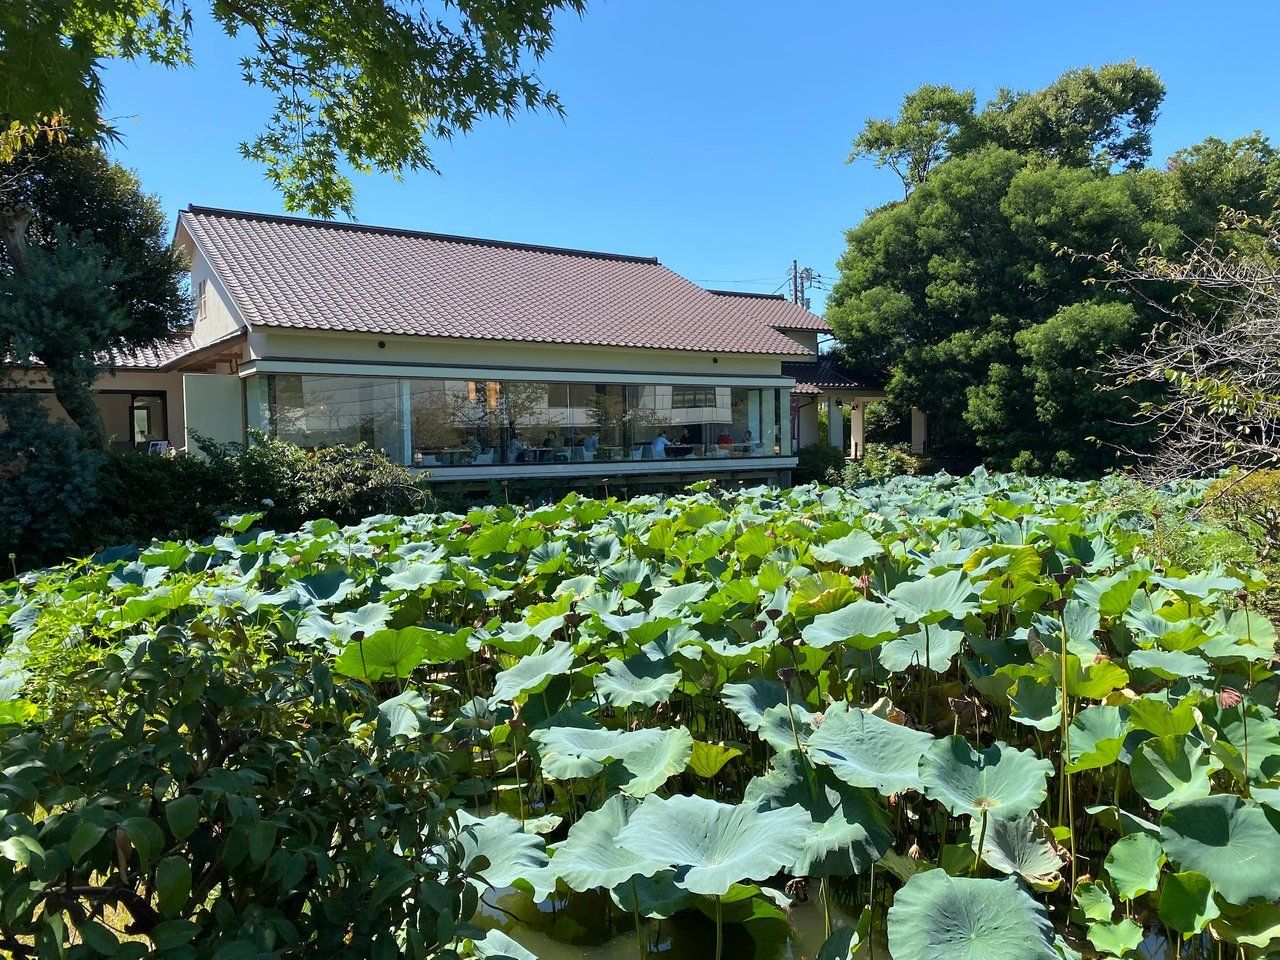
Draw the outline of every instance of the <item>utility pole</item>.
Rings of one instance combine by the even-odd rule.
[[[820,275],[808,267],[802,268],[798,267],[798,260],[793,260],[791,271],[791,286],[792,290],[791,299],[793,303],[805,309],[809,309],[809,301],[805,294],[808,287],[812,286],[814,282],[821,279]]]

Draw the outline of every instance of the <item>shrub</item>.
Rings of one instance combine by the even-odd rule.
[[[1246,475],[1229,474],[1213,482],[1205,493],[1205,511],[1206,517],[1239,534],[1254,544],[1261,558],[1268,563],[1280,562],[1280,470],[1259,470]]]
[[[887,479],[899,475],[919,476],[933,471],[933,464],[929,458],[912,453],[906,444],[885,445],[881,444],[868,444],[863,459],[846,461],[841,472],[830,471],[826,482],[851,486],[861,483]]]
[[[433,778],[448,770],[448,760],[419,737],[413,717],[426,718],[421,697],[392,712],[367,685],[331,675],[326,659],[257,650],[237,627],[213,636],[205,620],[189,628],[170,626],[62,681],[76,692],[33,727],[0,726],[0,768],[7,770],[0,801],[0,902],[0,951],[15,957],[223,958],[283,955],[342,958],[425,957],[449,941],[468,901],[460,860]]]
[[[232,485],[231,498],[237,509],[246,510],[267,506],[266,525],[280,529],[296,527],[308,520],[323,518],[350,524],[377,513],[421,513],[430,501],[420,475],[364,444],[307,449],[257,431],[251,431],[251,444],[221,444],[197,435],[197,443],[214,465],[227,473]]]
[[[792,472],[793,482],[800,484],[823,480],[833,471],[839,472],[845,465],[845,457],[840,449],[825,443],[817,443],[800,448],[797,455],[797,465]]]

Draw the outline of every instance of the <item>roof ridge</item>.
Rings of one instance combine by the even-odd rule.
[[[783,294],[753,292],[749,291],[737,291],[705,288],[706,292],[718,296],[728,296],[758,299],[777,300],[787,300]]]
[[[385,235],[411,237],[446,242],[578,257],[654,265],[661,265],[657,258],[557,246],[501,240],[352,222],[327,220],[282,214],[273,214],[189,204],[184,214],[218,216]]]

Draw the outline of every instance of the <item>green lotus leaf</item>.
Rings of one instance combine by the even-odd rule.
[[[1093,946],[1104,955],[1118,957],[1129,957],[1139,946],[1143,938],[1143,928],[1130,919],[1125,918],[1117,922],[1102,922],[1090,924],[1087,931],[1088,938]]]
[[[1061,870],[1067,858],[1054,839],[1051,827],[1041,818],[1033,813],[1025,817],[1014,820],[989,819],[984,836],[978,822],[974,822],[970,831],[972,848],[977,851],[980,838],[982,842],[981,859],[998,872],[1019,876],[1034,888],[1044,891],[1054,889],[1060,881]]]
[[[620,760],[654,746],[664,740],[665,731],[653,728],[630,731],[568,726],[552,726],[532,731],[530,738],[538,747],[540,766],[545,776],[558,780],[564,780],[593,776],[600,773],[609,761]]]
[[[883,548],[871,535],[861,530],[855,530],[845,536],[822,544],[810,544],[810,555],[819,563],[836,563],[844,567],[859,567],[867,560],[883,553]]]
[[[849,605],[855,601],[855,589],[853,581],[846,574],[836,571],[821,571],[798,582],[789,603],[789,610],[799,620],[809,619],[823,613],[833,612]]]
[[[1273,951],[1280,939],[1280,904],[1262,902],[1256,903],[1244,910],[1233,909],[1210,922],[1210,930],[1216,939],[1249,947],[1255,947],[1267,952],[1261,955],[1269,960],[1274,957]]]
[[[785,703],[768,708],[762,715],[757,732],[758,736],[779,752],[797,748],[797,739],[801,748],[808,742],[814,729],[814,721],[818,715],[799,704],[793,703],[789,708]]]
[[[854,926],[840,928],[831,934],[819,949],[816,960],[852,960],[863,943],[867,942],[870,933],[872,917],[870,906],[864,908]]]
[[[499,701],[513,701],[519,696],[539,692],[556,676],[568,674],[572,668],[574,659],[573,648],[566,642],[555,642],[546,651],[522,657],[512,668],[500,672],[496,675],[492,699]]]
[[[1113,617],[1123,614],[1128,608],[1135,594],[1141,586],[1152,574],[1149,570],[1138,568],[1127,568],[1109,576],[1099,577],[1078,581],[1074,585],[1073,596],[1099,612],[1102,616]]]
[[[465,660],[471,655],[470,641],[473,631],[468,627],[455,632],[449,633],[436,630],[425,630],[424,642],[427,663],[452,663]]]
[[[688,768],[696,775],[705,779],[713,779],[729,761],[742,755],[742,750],[721,744],[693,741]]]
[[[1207,877],[1222,898],[1233,904],[1244,905],[1254,900],[1280,900],[1280,835],[1260,806],[1234,795],[1217,794],[1175,805],[1166,810],[1160,821],[1161,837],[1169,858],[1185,871],[1195,871]]]
[[[1126,706],[1127,718],[1130,726],[1139,730],[1144,730],[1157,736],[1186,735],[1196,728],[1197,721],[1194,701],[1190,698],[1185,698],[1172,707],[1166,700],[1149,694],[1140,699],[1129,702]]]
[[[1087,707],[1079,712],[1072,721],[1070,728],[1070,762],[1067,770],[1072,773],[1109,766],[1124,756],[1124,744],[1130,730],[1120,707],[1099,705]]]
[[[353,634],[360,633],[368,640],[374,633],[383,630],[392,617],[392,607],[379,602],[366,604],[355,610],[336,613],[334,617],[335,622],[341,624]]]
[[[772,707],[785,704],[787,700],[786,691],[781,681],[766,678],[756,677],[742,683],[725,684],[721,691],[721,697],[727,707],[736,714],[748,731],[758,731],[765,711]]]
[[[634,853],[618,844],[617,837],[641,802],[631,797],[616,795],[609,798],[602,807],[584,814],[570,830],[566,839],[555,848],[552,863],[553,872],[575,891],[582,892],[599,887],[613,888],[636,876],[650,876],[663,869],[665,865]]]
[[[441,581],[446,573],[446,565],[442,563],[426,562],[417,561],[406,564],[402,569],[385,577],[382,583],[389,589],[410,592],[417,591]]]
[[[403,737],[414,739],[433,728],[430,704],[415,690],[406,690],[400,694],[380,703],[378,707],[381,725],[387,736],[392,738]]]
[[[611,782],[624,793],[634,797],[642,797],[658,789],[672,776],[685,770],[690,760],[693,740],[689,732],[684,726],[654,732],[661,734],[658,738],[620,757],[620,766],[612,770]]]
[[[695,895],[677,885],[675,871],[664,870],[652,876],[636,876],[610,891],[611,898],[618,908],[629,913],[636,912],[641,916],[652,919],[666,919],[684,910],[693,909],[699,900]]]
[[[1161,576],[1154,578],[1153,582],[1175,593],[1184,601],[1198,601],[1223,592],[1234,592],[1244,586],[1243,581],[1233,576],[1226,575],[1221,572],[1222,568],[1218,566],[1217,571],[1176,578]]]
[[[703,599],[710,590],[712,583],[696,581],[691,583],[670,587],[660,591],[648,608],[653,618],[678,617],[682,609]]]
[[[1118,895],[1128,902],[1159,887],[1159,874],[1166,857],[1159,841],[1144,833],[1133,833],[1123,837],[1114,844],[1105,859],[1104,866]]]
[[[870,649],[898,635],[899,625],[891,610],[884,604],[864,599],[860,599],[847,606],[829,613],[818,614],[802,632],[802,640],[811,647],[825,648],[835,644],[844,644],[862,650]]]
[[[643,654],[622,660],[611,660],[606,664],[604,672],[596,675],[594,681],[596,692],[613,707],[623,708],[636,705],[649,707],[664,701],[671,695],[680,679],[680,671],[668,660],[652,660]]]
[[[893,960],[1061,960],[1055,949],[1052,925],[1043,909],[1013,877],[1000,880],[951,877],[944,870],[930,870],[913,876],[898,892],[888,913],[888,947]]]
[[[954,814],[981,817],[984,811],[994,819],[1014,819],[1022,817],[1039,807],[1047,795],[1046,779],[1052,768],[1050,761],[1036,757],[1031,751],[1020,750],[1000,741],[982,750],[975,750],[963,737],[954,736],[935,741],[920,760],[920,780],[926,795],[940,802]]]
[[[787,869],[795,876],[843,876],[863,872],[889,849],[893,839],[888,815],[869,792],[849,786],[835,777],[828,768],[811,768],[801,753],[793,749],[774,757],[769,771],[751,781],[745,790],[743,804],[760,804],[770,809],[798,806],[808,811],[814,826],[805,839],[801,855]]]
[[[967,614],[977,612],[979,608],[972,599],[974,591],[973,585],[964,573],[957,570],[942,575],[904,581],[893,588],[886,598],[888,603],[903,620],[909,623],[934,624],[948,618],[962,620]]]
[[[480,819],[464,810],[456,811],[458,825],[457,838],[462,849],[462,863],[479,887],[501,888],[510,886],[518,880],[526,880],[544,897],[554,886],[554,878],[546,873],[548,859],[542,837],[524,831],[517,819],[500,812]]]
[[[1076,656],[1087,662],[1092,661],[1101,650],[1095,635],[1100,628],[1101,620],[1099,612],[1081,600],[1072,598],[1068,600],[1061,614],[1063,620],[1038,612],[1033,618],[1033,624],[1040,640],[1051,650],[1057,653],[1061,648],[1061,636],[1065,625],[1067,639],[1067,652]]]
[[[952,659],[960,650],[964,635],[962,631],[945,629],[937,626],[922,627],[917,632],[898,637],[886,643],[878,649],[879,663],[888,671],[899,674],[912,666],[923,667],[926,663],[933,672],[946,673],[951,667]]]
[[[1142,743],[1135,752],[1130,767],[1131,780],[1135,788],[1153,809],[1162,810],[1172,804],[1210,795],[1211,789],[1210,775],[1223,765],[1205,745],[1187,736],[1175,736],[1155,737]]]
[[[409,677],[426,659],[426,630],[419,627],[408,627],[398,630],[378,630],[359,640],[349,642],[334,662],[334,670],[341,675],[373,681],[391,678],[401,679]]]
[[[1114,916],[1115,905],[1110,892],[1102,882],[1086,881],[1077,885],[1074,894],[1077,916],[1073,914],[1073,918],[1078,922],[1086,921],[1101,922],[1110,922]]]
[[[1247,725],[1238,708],[1218,711],[1211,724],[1218,734],[1211,743],[1214,753],[1239,781],[1245,780],[1245,745],[1247,732],[1248,779],[1255,784],[1265,784],[1280,776],[1280,720],[1262,715],[1256,706],[1248,710]],[[1259,791],[1255,790],[1252,794],[1256,800]]]
[[[1009,718],[1016,722],[1044,731],[1056,729],[1062,725],[1061,694],[1057,687],[1050,681],[1030,675],[1023,675],[1018,678],[1008,695],[1013,708]]]
[[[1172,681],[1184,678],[1202,678],[1209,677],[1211,673],[1208,663],[1200,657],[1188,653],[1153,649],[1135,651],[1128,655],[1126,662],[1129,667],[1146,669],[1162,679]]]
[[[872,788],[887,796],[918,787],[920,758],[935,740],[926,732],[913,730],[857,708],[838,708],[834,706],[826,712],[823,722],[809,740],[809,752],[814,763],[828,766],[837,777],[851,786]]]
[[[1200,933],[1209,922],[1221,914],[1214,900],[1212,883],[1200,873],[1190,871],[1167,875],[1160,889],[1159,915],[1164,924],[1185,937]]]
[[[658,861],[677,870],[677,884],[692,893],[722,897],[736,882],[767,879],[798,858],[806,835],[812,825],[808,814],[796,806],[766,811],[749,804],[729,805],[700,797],[678,795],[670,798],[648,796],[619,835],[618,842],[636,855]]]
[[[534,953],[500,930],[490,929],[480,938],[472,940],[472,949],[474,956],[480,960],[539,960]]]

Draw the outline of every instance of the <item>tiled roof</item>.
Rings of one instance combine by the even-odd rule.
[[[190,336],[182,336],[127,351],[116,351],[102,359],[103,363],[116,369],[133,370],[153,370],[172,369],[199,355],[243,338],[245,334],[242,329],[205,343],[198,343]]]
[[[757,320],[780,330],[809,330],[829,333],[830,328],[827,322],[822,318],[788,300],[780,294],[766,294],[716,290],[708,290],[715,296],[739,298]]]
[[[218,272],[241,313],[251,325],[376,334],[634,347],[691,351],[802,356],[809,352],[770,324],[775,305],[761,307],[745,298],[712,295],[651,259],[192,206],[181,214],[181,222]]]
[[[879,391],[884,389],[884,382],[874,383],[865,377],[857,375],[841,364],[836,358],[824,356],[814,361],[784,361],[781,365],[781,375],[795,378],[797,384],[792,393],[807,395],[816,395],[828,390],[842,390],[847,391],[868,390]]]

